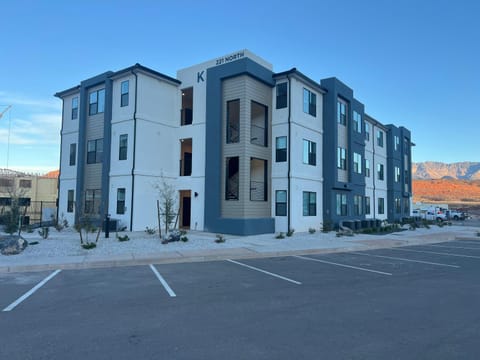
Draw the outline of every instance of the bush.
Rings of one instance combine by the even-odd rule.
[[[224,243],[226,240],[223,235],[219,234],[217,234],[216,237],[215,242],[218,243]]]
[[[330,221],[325,221],[323,224],[322,228],[322,232],[326,233],[332,231],[333,229],[333,223]]]
[[[38,231],[39,235],[44,239],[47,239],[49,235],[49,227],[42,227],[42,229]]]
[[[181,236],[180,240],[183,242],[187,242],[188,241],[188,237],[184,235],[182,236]]]
[[[96,243],[92,242],[86,242],[82,244],[82,248],[87,249],[87,250],[92,249],[96,247]]]
[[[308,230],[310,234],[314,234],[316,231],[316,229],[314,228],[309,228],[309,230]]]
[[[152,235],[156,233],[156,229],[152,228],[149,228],[148,225],[145,230],[146,233],[150,235]]]
[[[286,237],[291,237],[293,235],[295,230],[293,229],[289,229],[286,235],[288,236]]]
[[[274,238],[279,239],[283,239],[285,238],[285,234],[282,232],[281,232]]]
[[[121,242],[128,241],[130,240],[127,234],[126,234],[122,236],[117,233],[116,236],[117,239],[119,239],[117,240]]]

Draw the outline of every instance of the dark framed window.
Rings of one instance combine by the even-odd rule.
[[[183,126],[192,124],[193,120],[193,87],[189,87],[181,90],[182,97],[181,120],[181,125]]]
[[[344,101],[340,99],[338,99],[337,102],[337,121],[338,123],[346,126],[347,122],[347,103]]]
[[[124,214],[125,212],[125,188],[118,188],[117,191],[117,199],[116,214]]]
[[[277,137],[276,140],[276,162],[286,162],[287,160],[287,139],[286,135],[281,137]]]
[[[250,201],[268,201],[268,164],[267,160],[252,157],[250,160]]]
[[[400,182],[400,168],[396,166],[394,167],[395,173],[395,182]]]
[[[370,197],[366,196],[365,199],[365,215],[369,215],[371,210],[370,209]]]
[[[316,164],[316,143],[308,140],[303,139],[303,163],[306,164],[315,166]]]
[[[358,216],[363,214],[362,213],[363,208],[362,201],[363,197],[359,195],[354,195],[354,215]]]
[[[399,137],[395,135],[394,138],[394,147],[395,151],[398,151],[400,146],[400,141]]]
[[[268,108],[267,106],[251,100],[251,110],[250,123],[251,127],[250,138],[250,142],[253,144],[266,147],[268,146]]]
[[[404,198],[404,214],[408,215],[409,217],[410,213],[410,199],[408,198]]]
[[[377,176],[378,180],[384,180],[384,165],[382,164],[377,164]]]
[[[383,137],[383,132],[381,130],[377,130],[377,144],[379,147],[383,147],[384,142]]]
[[[275,194],[275,216],[287,216],[287,191],[285,190],[277,190]]]
[[[367,122],[365,122],[365,138],[368,142],[370,139],[370,124]]]
[[[353,171],[358,174],[361,174],[362,172],[362,158],[360,154],[354,152],[353,157]]]
[[[313,116],[316,117],[316,94],[307,89],[303,88],[303,110],[304,112]]]
[[[276,85],[276,109],[280,109],[285,108],[287,107],[288,93],[287,82],[285,82]]]
[[[74,143],[75,144],[70,144],[70,149],[69,164],[70,166],[74,166],[76,163],[76,144]]]
[[[98,139],[94,140],[91,140],[87,142],[87,164],[101,163],[102,162],[103,154],[103,139]]]
[[[68,190],[67,201],[67,211],[68,213],[72,213],[74,210],[74,190]]]
[[[346,150],[346,149],[339,147],[337,149],[337,168],[340,169],[345,170],[347,169]]]
[[[101,191],[97,189],[87,189],[85,192],[85,206],[84,210],[85,214],[99,214],[100,212]]]
[[[127,159],[128,139],[128,134],[121,134],[119,138],[119,160],[125,160]]]
[[[314,192],[305,192],[304,190],[303,195],[303,216],[316,216],[316,193]]]
[[[385,209],[384,206],[384,198],[378,198],[378,214],[384,214]]]
[[[239,157],[226,157],[226,179],[225,196],[225,200],[239,200]]]
[[[30,206],[31,202],[31,198],[27,198],[22,197],[18,198],[18,205],[21,206]]]
[[[365,159],[365,175],[366,177],[370,177],[370,161],[367,159]]]
[[[354,131],[358,132],[356,133],[361,133],[362,131],[362,125],[361,116],[358,112],[354,111],[353,112],[353,123]]]
[[[394,199],[395,213],[397,214],[401,214],[401,200],[400,198],[396,198]]]
[[[91,92],[89,95],[89,115],[94,115],[98,113],[102,113],[104,112],[105,102],[105,89],[101,89],[101,90]]]
[[[14,184],[14,180],[11,178],[0,178],[0,187],[12,187]]]
[[[11,206],[12,201],[11,197],[0,197],[0,206]]]
[[[72,97],[72,106],[71,119],[77,119],[78,117],[78,97],[74,97],[73,99]]]
[[[19,187],[22,188],[31,188],[32,186],[32,180],[21,179],[20,181],[19,179]]]
[[[129,102],[129,81],[127,80],[122,82],[121,83],[121,107],[123,107],[128,106]]]
[[[237,100],[232,100],[227,102],[227,122],[226,127],[227,131],[226,140],[227,143],[238,143],[240,140],[240,99],[235,99]]]
[[[343,216],[347,216],[347,195],[345,194],[336,194],[336,215]]]

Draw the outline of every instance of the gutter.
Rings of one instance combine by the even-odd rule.
[[[133,227],[134,195],[135,176],[134,174],[135,170],[136,158],[136,146],[137,112],[137,104],[138,76],[136,72],[132,68],[131,72],[135,77],[135,95],[134,110],[133,119],[134,123],[133,144],[133,153],[132,166],[131,175],[132,179],[131,184],[131,193],[130,214],[130,230],[131,232]]]

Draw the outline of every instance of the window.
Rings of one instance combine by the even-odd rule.
[[[358,195],[355,195],[354,198],[354,215],[362,215],[362,196]]]
[[[275,216],[286,216],[287,214],[287,191],[285,190],[277,190],[275,196]]]
[[[316,116],[316,94],[304,88],[303,91],[303,110],[304,112],[313,116]]]
[[[239,200],[239,157],[226,157],[226,181],[225,196],[225,200]]]
[[[354,172],[360,174],[362,173],[362,158],[360,154],[354,152],[353,157]]]
[[[116,214],[125,214],[125,188],[118,188],[117,191],[117,199]]]
[[[384,180],[384,165],[382,164],[377,164],[377,176],[378,180]]]
[[[103,139],[99,139],[95,140],[91,140],[87,142],[87,164],[100,163],[102,162],[103,152]]]
[[[85,214],[99,214],[100,212],[100,208],[101,192],[102,191],[98,190],[87,189],[85,193]]]
[[[347,103],[342,100],[338,99],[337,102],[337,121],[338,123],[346,126],[347,122]]]
[[[316,164],[316,143],[308,140],[303,139],[303,163],[306,164],[315,166]]]
[[[287,160],[287,139],[286,135],[281,137],[277,137],[276,140],[276,162],[286,162]]]
[[[128,139],[128,134],[121,134],[119,138],[119,160],[125,160],[127,159]]]
[[[379,130],[377,130],[377,145],[381,147],[383,147],[383,132]]]
[[[31,188],[32,186],[32,180],[19,180],[19,187],[22,188]]]
[[[287,106],[287,95],[288,97],[287,90],[287,83],[285,82],[276,85],[276,109],[280,109],[288,107]]]
[[[370,209],[370,197],[367,197],[366,195],[365,200],[365,215],[369,215],[371,210]]]
[[[72,108],[71,119],[77,119],[78,117],[78,97],[74,97],[73,99],[72,97]]]
[[[367,159],[365,159],[365,175],[366,177],[370,177],[370,161]]]
[[[340,169],[345,170],[347,169],[346,154],[346,149],[339,147],[337,149],[337,168]]]
[[[228,101],[227,104],[227,143],[237,143],[240,141],[239,136],[240,128],[239,130],[240,118],[240,100],[238,99],[236,100]]]
[[[404,173],[404,179],[405,181],[404,186],[404,190],[405,192],[409,192],[409,174],[408,170],[405,170]]]
[[[378,198],[378,214],[384,214],[384,198]]]
[[[69,164],[70,166],[74,166],[76,163],[76,144],[70,144],[70,151]]]
[[[11,206],[12,200],[10,197],[0,197],[0,206]]]
[[[11,187],[15,184],[14,183],[13,179],[9,178],[0,178],[0,187]]]
[[[67,201],[67,211],[68,213],[72,213],[74,209],[74,190],[68,190]]]
[[[395,198],[394,200],[395,212],[396,214],[400,214],[401,212],[401,199],[399,198]]]
[[[123,107],[128,106],[129,102],[129,81],[127,80],[122,82],[121,83],[121,107]]]
[[[104,112],[105,102],[105,89],[100,90],[89,93],[89,115],[94,115],[98,113],[102,113]]]
[[[404,212],[405,214],[410,215],[410,199],[408,198],[404,198]]]
[[[303,216],[316,216],[316,193],[314,192],[303,192]]]
[[[181,90],[182,97],[181,120],[181,125],[183,126],[192,124],[193,120],[193,87],[189,87]]]
[[[368,142],[370,139],[370,124],[367,122],[365,122],[365,137]]]
[[[396,166],[395,167],[395,182],[400,182],[400,168]]]
[[[268,164],[267,160],[260,159],[251,157],[250,162],[250,201],[268,201],[268,184],[267,180],[268,168]]]
[[[354,131],[361,133],[362,132],[362,128],[361,115],[355,111],[353,111],[353,119]]]
[[[347,195],[345,194],[336,194],[336,215],[343,216],[347,216]]]
[[[400,142],[399,143],[399,138],[398,136],[394,136],[394,147],[395,151],[399,150],[399,146]]]
[[[31,199],[29,198],[22,197],[18,198],[18,205],[21,206],[30,206],[31,204]]]
[[[268,147],[268,130],[267,132],[268,124],[268,107],[255,101],[251,101],[251,105],[250,128],[250,142],[253,144]]]

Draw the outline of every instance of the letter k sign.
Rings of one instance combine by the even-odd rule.
[[[197,72],[197,83],[201,82],[200,81],[204,82],[204,77],[203,79],[204,71],[204,70],[200,72]]]

